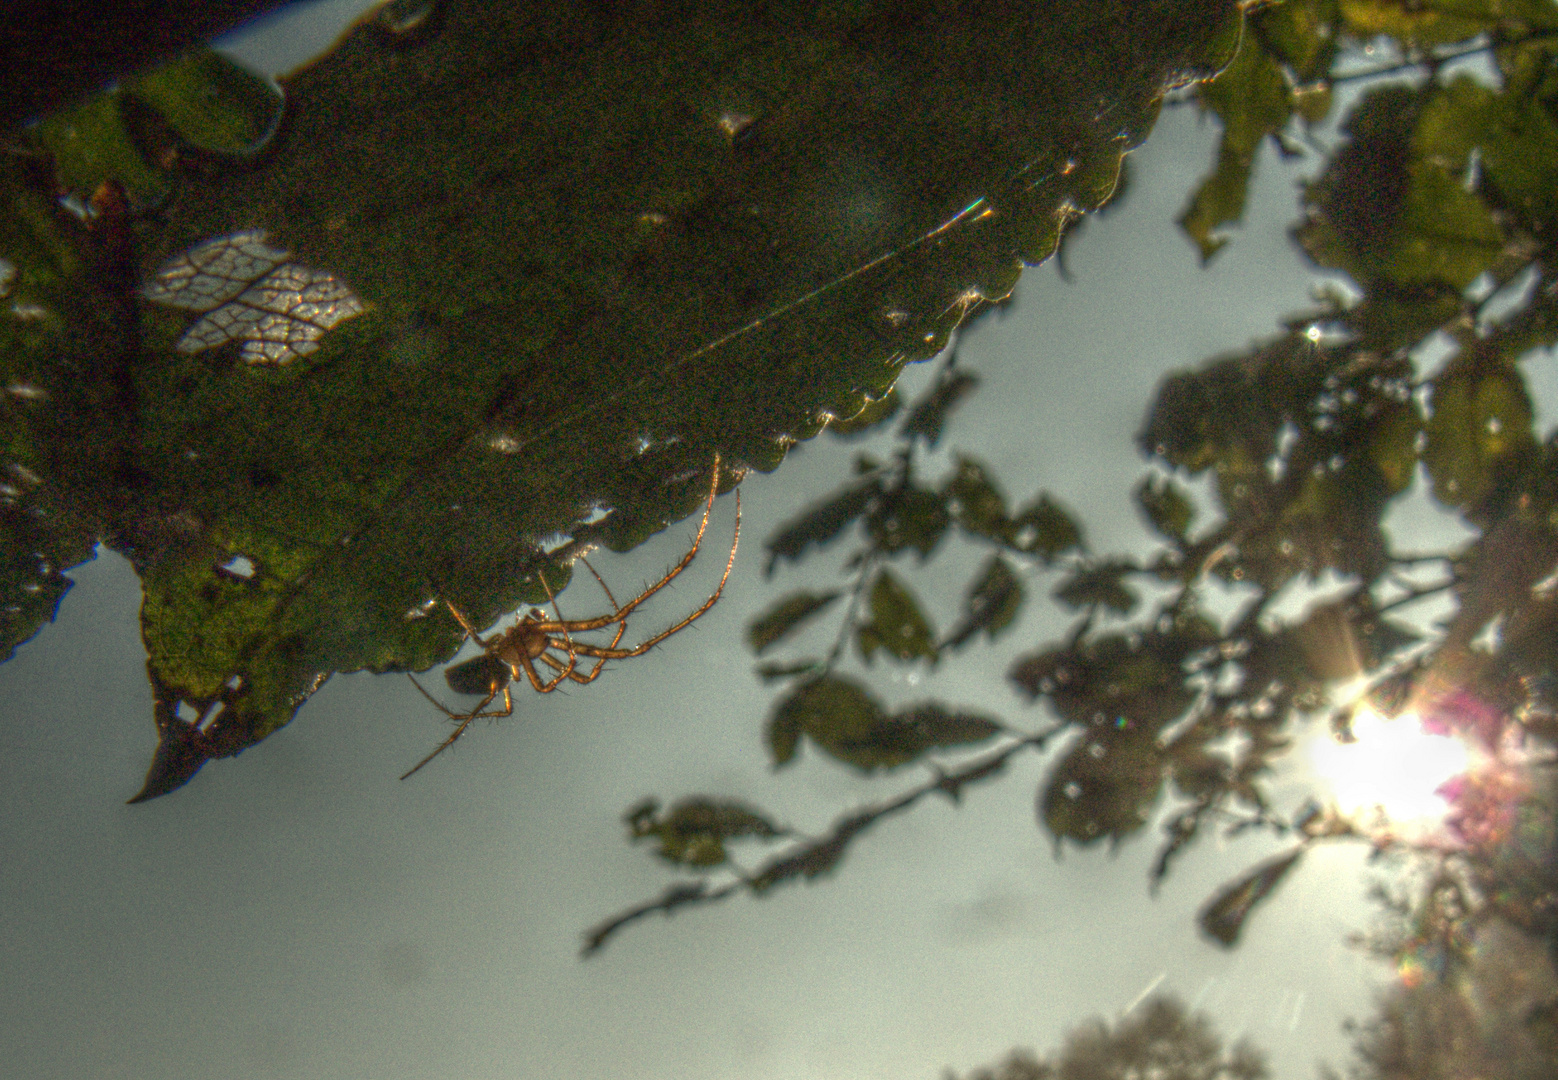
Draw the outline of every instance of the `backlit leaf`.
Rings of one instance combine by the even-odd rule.
[[[1216,633],[1193,619],[1166,635],[1125,635],[1115,634],[1019,658],[1007,676],[1031,698],[1048,695],[1058,715],[1068,722],[1093,729],[1109,728],[1118,731],[1145,730],[1154,733],[1183,714],[1196,699],[1195,691],[1186,685],[1184,658],[1216,640]]]
[[[1226,242],[1220,227],[1242,220],[1253,163],[1262,140],[1284,129],[1293,111],[1292,97],[1280,69],[1252,35],[1247,35],[1231,65],[1198,91],[1201,103],[1220,118],[1224,127],[1215,171],[1203,182],[1178,221],[1200,250],[1203,263],[1208,262]]]
[[[1248,918],[1256,906],[1270,894],[1297,862],[1305,849],[1301,847],[1261,864],[1248,874],[1215,894],[1198,916],[1198,923],[1206,934],[1226,947],[1235,946]]]
[[[1433,412],[1425,427],[1427,442],[1421,456],[1431,478],[1434,496],[1446,505],[1464,509],[1474,507],[1492,491],[1502,471],[1517,462],[1534,447],[1532,406],[1519,371],[1500,366],[1487,370],[1464,370],[1446,373],[1435,382],[1431,401]]]
[[[350,288],[330,274],[287,263],[288,253],[267,245],[265,230],[254,229],[207,241],[163,263],[141,293],[148,299],[169,306],[207,313],[186,331],[175,347],[180,353],[195,353],[234,341],[240,343],[240,357],[250,363],[280,365],[317,350],[323,334],[341,322],[364,312],[366,307]]]

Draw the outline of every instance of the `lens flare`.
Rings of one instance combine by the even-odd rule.
[[[1355,741],[1345,743],[1331,737],[1316,740],[1311,749],[1312,766],[1331,790],[1331,799],[1342,814],[1359,820],[1382,816],[1394,826],[1411,825],[1433,826],[1443,820],[1450,805],[1440,790],[1451,778],[1465,773],[1470,765],[1466,744],[1452,735],[1426,732],[1419,717],[1411,711],[1391,719],[1364,705],[1354,712],[1351,728]]]

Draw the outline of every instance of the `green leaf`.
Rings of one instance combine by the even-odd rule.
[[[1505,235],[1486,204],[1464,185],[1465,159],[1447,161],[1417,141],[1418,121],[1437,92],[1387,85],[1368,94],[1347,121],[1352,138],[1336,155],[1321,177],[1304,191],[1310,217],[1295,235],[1320,265],[1344,270],[1366,286],[1383,281],[1406,285],[1440,283],[1462,290],[1484,271],[1503,250]]]
[[[1094,730],[1108,728],[1122,732],[1143,730],[1154,734],[1179,717],[1196,701],[1196,691],[1186,684],[1185,658],[1219,639],[1215,629],[1199,616],[1183,616],[1169,632],[1131,635],[1114,634],[1070,646],[1056,647],[1017,660],[1008,677],[1031,698],[1048,695],[1061,719]]]
[[[1014,624],[1023,600],[1023,590],[1020,580],[1005,560],[999,556],[991,556],[979,577],[975,579],[965,599],[963,619],[944,644],[956,649],[967,643],[976,633],[983,631],[989,641]]]
[[[1001,722],[976,714],[949,711],[936,702],[927,702],[899,710],[874,730],[869,741],[872,764],[862,764],[868,757],[865,744],[852,747],[854,763],[865,769],[874,767],[893,768],[916,760],[930,750],[984,743],[1005,730]]]
[[[1095,567],[1080,569],[1054,590],[1054,595],[1064,603],[1074,608],[1102,607],[1123,615],[1133,610],[1139,601],[1138,593],[1124,583],[1124,578],[1138,569],[1131,563],[1108,562]]]
[[[1252,28],[1262,44],[1270,48],[1273,56],[1292,70],[1299,85],[1309,84],[1328,76],[1340,43],[1338,0],[1288,0],[1281,4],[1254,13]],[[1305,114],[1312,124],[1321,118]]]
[[[793,677],[797,675],[814,673],[823,671],[826,666],[822,660],[808,659],[789,663],[768,662],[757,666],[756,673],[765,683]]]
[[[841,596],[837,590],[820,593],[801,591],[782,598],[749,624],[747,630],[748,646],[759,656],[769,648],[800,627],[803,623],[828,607]]]
[[[1298,861],[1305,849],[1299,848],[1263,863],[1213,896],[1198,916],[1198,923],[1205,933],[1226,948],[1236,944],[1251,913],[1271,893]]]
[[[1180,544],[1184,543],[1195,512],[1187,490],[1171,478],[1155,474],[1144,478],[1134,491],[1135,500],[1154,529],[1161,535]]]
[[[828,429],[834,435],[843,438],[848,438],[865,433],[887,422],[899,412],[902,406],[902,399],[895,388],[887,394],[874,399],[867,399],[856,413],[847,417],[834,419],[829,422]]]
[[[268,135],[279,126],[284,105],[281,95],[272,84],[208,48],[196,48],[163,65],[139,75],[127,82],[126,91],[152,107],[180,138],[198,149],[236,155],[248,154],[259,149]]]
[[[1339,9],[1345,18],[1347,30],[1358,39],[1366,41],[1381,35],[1388,35],[1408,47],[1422,49],[1464,41],[1480,34],[1494,31],[1505,20],[1516,16],[1510,4],[1497,0],[1473,0],[1452,2],[1404,3],[1400,0],[1340,0]],[[1535,25],[1545,25],[1551,17],[1549,12],[1545,20]]]
[[[787,764],[793,759],[800,736],[803,732],[828,753],[845,761],[851,745],[868,745],[872,734],[886,719],[879,703],[855,682],[834,676],[823,676],[803,684],[777,703],[769,721],[768,740],[775,767]]]
[[[17,648],[55,617],[60,602],[73,584],[63,571],[94,558],[93,539],[85,528],[60,522],[32,511],[37,504],[27,480],[16,474],[14,465],[8,486],[19,494],[0,500],[0,661],[9,659]]]
[[[902,436],[908,439],[922,439],[928,447],[933,448],[939,443],[944,426],[953,409],[978,386],[978,378],[970,373],[949,367],[943,368],[937,382],[925,396],[912,407],[901,429]]]
[[[857,628],[857,644],[864,660],[870,664],[878,648],[884,650],[892,657],[904,663],[924,658],[934,663],[938,657],[934,631],[919,607],[913,593],[887,569],[879,571],[871,589],[869,605],[871,619]]]
[[[661,816],[657,800],[649,799],[630,810],[625,817],[633,841],[651,838],[658,840],[657,854],[667,862],[707,870],[728,861],[726,841],[747,837],[767,839],[788,835],[788,831],[773,824],[760,813],[737,801],[690,797],[678,801],[668,812]]]
[[[1368,452],[1374,466],[1383,480],[1387,494],[1393,496],[1405,490],[1413,481],[1418,458],[1417,439],[1423,428],[1423,421],[1415,401],[1384,406],[1375,419],[1369,437]]]
[[[1115,845],[1146,825],[1163,783],[1162,754],[1152,737],[1114,738],[1086,731],[1047,778],[1039,799],[1039,819],[1057,841],[1068,840],[1082,847],[1106,840]]]
[[[1427,440],[1422,455],[1436,498],[1444,504],[1462,510],[1474,508],[1488,497],[1507,472],[1521,464],[1534,449],[1532,404],[1519,371],[1501,366],[1488,369],[1450,371],[1440,376],[1433,384],[1432,415],[1425,426]]]
[[[1378,616],[1368,592],[1313,607],[1300,624],[1283,631],[1297,647],[1303,661],[1305,677],[1318,684],[1337,684],[1349,682],[1374,670],[1395,654],[1421,640],[1420,635]],[[1288,682],[1297,684],[1299,672],[1290,672]]]
[[[1478,190],[1487,192],[1497,205],[1540,228],[1558,218],[1558,123],[1535,95],[1522,93],[1512,84],[1498,92],[1463,74],[1446,84],[1426,103],[1415,140],[1424,155],[1451,164],[1467,165],[1474,151],[1484,179]]]
[[[740,470],[772,468],[839,403],[886,395],[903,364],[936,348],[982,296],[1010,288],[1032,239],[1112,185],[1122,155],[1152,127],[1166,72],[1190,70],[1206,49],[1206,18],[1176,19],[1174,33],[1131,38],[1128,55],[1071,46],[1101,40],[1091,11],[1035,35],[1004,9],[904,25],[849,5],[781,33],[743,7],[695,19],[611,8],[588,26],[564,17],[518,18],[499,0],[444,5],[439,34],[394,52],[366,25],[287,82],[286,121],[258,154],[244,153],[274,119],[274,100],[212,61],[178,61],[26,129],[0,161],[0,256],[17,269],[0,332],[5,381],[40,396],[6,403],[0,431],[7,457],[40,478],[35,504],[60,530],[40,538],[19,527],[8,549],[73,559],[87,541],[133,546],[145,593],[141,619],[166,778],[254,745],[287,723],[333,672],[424,670],[453,655],[465,637],[443,599],[484,630],[537,596],[540,571],[593,543],[624,550],[700,509],[716,450],[727,490]],[[272,276],[350,291],[363,309],[279,365],[193,330]],[[797,558],[845,531],[881,497],[869,477],[771,545],[773,559]],[[932,550],[938,495],[919,493],[876,519],[875,541]],[[183,266],[208,297],[241,290],[206,313],[169,305],[136,288]],[[109,177],[126,187],[131,212],[62,214],[58,193],[84,194]],[[675,608],[669,590],[636,613],[624,646],[700,607]],[[560,599],[567,618],[587,621],[618,609],[590,588]],[[916,420],[914,439],[937,437],[963,380]],[[890,214],[858,214],[861,179],[890,197]],[[199,266],[193,258],[264,243],[271,255]],[[1014,70],[1059,93],[1015,93]],[[717,119],[754,116],[737,138]],[[904,71],[933,72],[903,96]]]

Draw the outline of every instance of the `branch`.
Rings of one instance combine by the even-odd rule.
[[[743,890],[761,896],[771,887],[801,878],[809,879],[828,873],[837,865],[849,843],[858,835],[884,818],[908,809],[928,795],[939,792],[958,804],[964,787],[1001,773],[1010,757],[1027,748],[1042,750],[1051,738],[1069,725],[1058,724],[1040,733],[1023,738],[950,774],[933,765],[933,778],[891,800],[838,818],[828,835],[793,846],[789,851],[773,858],[752,875],[745,875],[714,888],[702,881],[681,882],[668,887],[658,898],[628,909],[597,925],[586,933],[581,955],[587,957],[599,952],[616,932],[656,911],[669,915],[681,907],[714,903]]]

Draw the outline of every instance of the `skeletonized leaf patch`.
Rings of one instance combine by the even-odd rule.
[[[177,342],[178,351],[192,354],[233,341],[241,342],[240,357],[250,363],[279,365],[316,350],[320,339],[335,325],[364,311],[365,306],[346,284],[331,274],[286,262],[291,253],[268,245],[266,231],[254,228],[206,241],[163,263],[141,293],[155,303],[205,313]]]

